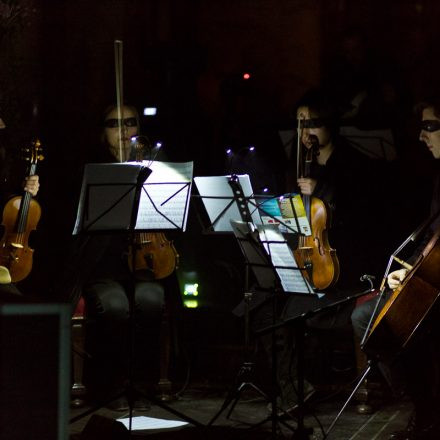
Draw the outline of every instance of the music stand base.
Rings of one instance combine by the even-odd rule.
[[[254,364],[251,362],[245,362],[239,370],[236,381],[239,385],[230,391],[224,401],[220,409],[209,422],[206,426],[211,426],[226,409],[232,404],[226,416],[227,419],[229,419],[236,405],[241,397],[242,392],[249,388],[254,390],[268,401],[270,401],[270,399],[264,391],[263,391],[254,384],[249,379],[253,373],[254,369]]]
[[[133,411],[134,405],[134,396],[142,397],[149,401],[151,404],[155,405],[168,412],[197,427],[203,427],[206,426],[166,404],[159,398],[146,394],[134,388],[133,389],[127,388],[126,390],[116,395],[109,399],[100,402],[78,415],[70,419],[69,422],[71,424],[93,413],[106,406],[110,403],[124,396],[128,398],[130,418]]]

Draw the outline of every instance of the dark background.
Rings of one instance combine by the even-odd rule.
[[[434,86],[440,70],[438,18],[440,14],[440,4],[435,0],[333,0],[74,0],[2,1],[0,5],[0,115],[7,125],[5,147],[13,154],[37,136],[41,139],[46,157],[39,169],[42,184],[39,199],[44,212],[35,241],[35,269],[25,285],[28,290],[43,293],[62,263],[75,212],[78,171],[99,139],[100,119],[104,108],[115,101],[114,39],[123,40],[124,79],[124,99],[141,109],[149,104],[159,108],[157,118],[142,121],[143,131],[154,140],[162,140],[169,160],[194,160],[196,176],[227,172],[224,162],[224,148],[231,145],[238,148],[251,143],[258,145],[267,168],[258,182],[281,192],[284,172],[283,150],[276,130],[292,127],[291,112],[297,99],[310,87],[319,84],[333,71],[341,49],[341,37],[349,28],[363,34],[370,60],[371,71],[391,84],[397,111],[395,124],[398,158],[392,163],[377,163],[379,172],[370,179],[383,179],[383,199],[371,210],[377,210],[376,221],[371,226],[381,232],[385,240],[377,250],[377,261],[384,267],[388,255],[411,231],[426,214],[432,163],[429,152],[418,144],[418,128],[411,107]],[[175,238],[181,258],[180,277],[194,269],[201,284],[201,305],[227,311],[241,300],[243,267],[236,243],[231,237],[202,237],[191,207],[188,233]],[[249,81],[241,79],[244,72],[252,74]],[[398,187],[401,197],[394,197]]]

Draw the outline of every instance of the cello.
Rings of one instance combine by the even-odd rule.
[[[17,282],[22,280],[28,276],[32,269],[33,261],[33,249],[29,247],[28,240],[31,232],[35,230],[41,216],[41,208],[39,204],[28,191],[24,191],[24,195],[11,198],[4,206],[2,224],[4,228],[4,233],[0,243],[0,265],[5,267],[10,271],[11,282]],[[43,159],[41,144],[39,139],[32,143],[30,148],[24,148],[25,159],[30,165],[27,176],[35,175],[37,163]]]
[[[297,249],[293,251],[296,262],[299,266],[305,269],[303,272],[305,276],[314,287],[318,289],[324,289],[333,286],[337,281],[339,277],[339,261],[336,254],[336,250],[332,249],[329,242],[327,229],[331,221],[324,202],[316,197],[305,195],[301,195],[305,210],[311,229],[311,235],[308,236],[300,235]],[[298,117],[297,142],[297,176],[304,177],[309,177],[311,165],[314,158],[317,154],[319,146],[315,143],[309,148],[303,161],[301,137],[302,137],[301,124],[302,119]]]
[[[436,303],[440,295],[440,230],[437,230],[424,249],[416,262],[410,269],[402,283],[392,293],[377,316],[371,328],[367,338],[363,346],[363,350],[378,355],[385,355],[396,354],[407,346],[416,332],[425,320]],[[386,352],[380,349],[386,346]]]

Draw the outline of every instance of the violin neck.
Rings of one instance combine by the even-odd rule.
[[[17,232],[20,233],[24,232],[26,229],[27,221],[29,210],[30,203],[32,196],[28,191],[24,191],[21,201],[18,215],[17,220]],[[27,177],[34,175],[36,171],[36,164],[32,163],[28,172]]]

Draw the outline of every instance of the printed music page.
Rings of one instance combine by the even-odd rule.
[[[275,225],[262,225],[257,227],[253,224],[240,221],[235,221],[231,220],[232,227],[241,249],[257,280],[260,287],[266,289],[273,289],[277,287],[281,284],[284,292],[289,293],[314,294],[313,288],[307,282],[304,278],[295,261],[293,255],[284,238]]]
[[[284,291],[295,293],[314,293],[312,288],[303,276],[297,265],[293,254],[286,241],[276,226],[270,225],[258,226],[260,240],[269,256],[276,271],[279,277]]]
[[[145,183],[141,195],[138,214],[135,230],[149,230],[180,229],[185,232],[186,227],[193,171],[193,162],[177,163],[155,161],[151,162],[145,161],[142,163],[152,171]]]
[[[260,203],[259,208],[261,219],[263,224],[278,224],[280,231],[285,233],[294,232],[298,233],[299,232],[306,236],[311,236],[311,230],[310,225],[301,196],[295,193],[291,193],[280,197],[272,197],[267,199]]]
[[[201,197],[214,231],[219,232],[232,232],[231,220],[242,220],[233,191],[228,182],[231,176],[209,176],[207,177],[195,177],[194,181]],[[250,212],[254,222],[259,222],[259,215],[255,207],[257,206],[255,201],[252,197],[253,193],[249,175],[237,175],[240,184]]]

